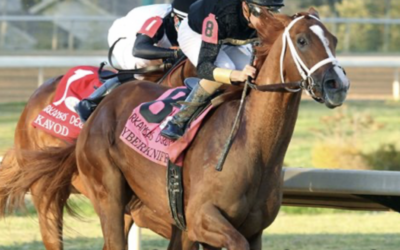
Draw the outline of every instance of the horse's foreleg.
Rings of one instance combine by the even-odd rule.
[[[219,250],[222,248],[217,248],[210,246],[206,244],[202,244],[203,248],[203,250]]]
[[[45,204],[48,198],[45,196],[40,197],[35,195],[35,185],[31,189],[32,196],[32,200],[37,211],[38,215],[40,229],[42,240],[44,245],[47,250],[63,250],[63,235],[62,237],[63,229],[63,210],[67,196],[65,199],[58,201],[58,204],[53,204],[45,213]]]
[[[187,222],[189,239],[193,241],[202,242],[213,247],[212,249],[226,248],[229,250],[250,250],[249,244],[245,237],[233,227],[230,223],[220,212],[215,206],[210,203],[206,203],[199,206],[189,206],[187,212]]]
[[[249,239],[248,240],[250,245],[250,249],[253,250],[261,250],[262,248],[262,233],[263,233],[262,231],[258,233]]]
[[[181,236],[180,238],[182,246],[181,250],[199,250],[199,243],[192,241],[189,239],[188,234],[187,232],[181,232]],[[174,248],[174,250],[176,249],[178,248]]]
[[[186,232],[182,232],[181,230],[174,226],[172,228],[172,233],[169,245],[167,250],[198,250],[199,248],[199,244],[190,240]]]

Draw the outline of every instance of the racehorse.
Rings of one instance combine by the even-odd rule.
[[[32,94],[25,107],[17,124],[14,142],[14,148],[9,150],[5,155],[0,167],[0,216],[5,216],[8,209],[9,213],[23,201],[23,196],[13,196],[10,192],[11,183],[18,183],[21,179],[23,169],[33,168],[31,159],[27,158],[24,152],[28,152],[38,150],[42,150],[49,147],[64,147],[68,145],[66,142],[30,125],[36,118],[40,111],[44,109],[53,99],[58,85],[62,77],[60,76],[49,80],[44,83]],[[36,187],[41,185],[41,181],[47,177],[45,176],[39,178],[35,183],[29,186],[31,191],[33,204],[38,212],[39,222],[43,243],[47,250],[53,250],[63,249],[62,235],[63,225],[62,219],[63,215],[63,209],[72,190],[69,188],[61,195],[57,197],[58,201],[51,206],[47,214],[45,206],[48,197],[46,194],[39,194]],[[181,86],[185,78],[196,75],[194,66],[187,60],[187,64],[183,62],[171,71],[169,75],[161,83],[162,85],[175,86]],[[77,191],[87,196],[85,189],[81,184],[80,175],[76,175],[71,179],[60,180]],[[158,81],[163,74],[159,72],[144,74],[145,80],[152,81]],[[132,223],[130,214],[126,219],[126,235]],[[40,195],[44,199],[38,199]],[[124,84],[135,84],[133,82]]]
[[[272,90],[276,83],[289,82],[307,90],[313,98],[331,108],[339,107],[346,99],[349,83],[334,56],[337,40],[317,18],[317,13],[312,9],[307,13],[302,13],[292,17],[278,16],[279,22],[274,24],[286,27],[271,48],[260,48],[257,66],[259,73],[255,81],[256,85],[246,98],[245,112],[235,139],[221,172],[215,170],[223,144],[229,133],[240,101],[228,101],[213,111],[206,119],[186,153],[183,166],[184,205],[187,229],[183,234],[186,239],[184,249],[198,249],[196,242],[203,244],[204,249],[219,249],[223,247],[231,250],[261,249],[262,231],[274,221],[281,205],[282,187],[281,168],[294,129],[301,97],[301,89],[288,87],[282,84],[278,91],[264,92],[258,90]],[[143,225],[162,235],[174,224],[169,207],[166,190],[166,169],[141,156],[121,141],[119,137],[132,110],[142,103],[154,100],[167,89],[162,86],[141,82],[134,85],[124,85],[114,91],[104,100],[83,129],[76,143],[60,149],[49,149],[41,155],[51,156],[36,164],[38,169],[45,169],[54,164],[72,173],[78,172],[87,194],[100,218],[104,237],[105,249],[123,249],[125,245],[123,212],[129,200],[132,217],[139,226]],[[51,197],[63,192],[65,188],[50,180],[42,190],[52,193]],[[259,36],[262,42],[270,39],[271,33],[258,29]],[[24,175],[24,181],[30,183],[39,177],[29,172]],[[130,187],[134,193],[132,201],[127,199],[126,186]],[[271,26],[272,19],[266,18],[262,28]],[[147,222],[149,218],[158,223]],[[69,163],[76,160],[77,166]],[[263,56],[268,49],[268,56]]]

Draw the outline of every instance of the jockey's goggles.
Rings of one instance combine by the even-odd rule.
[[[280,13],[280,7],[270,6],[261,6],[253,4],[249,4],[248,6],[249,6],[250,13],[257,18],[261,16],[262,10],[263,8],[267,10],[271,15],[275,14]]]

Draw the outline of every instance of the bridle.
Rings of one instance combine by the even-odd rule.
[[[299,73],[303,79],[303,83],[308,83],[305,85],[303,85],[308,94],[310,94],[315,100],[316,98],[314,91],[315,84],[313,79],[311,76],[313,73],[323,66],[329,63],[335,65],[339,64],[336,58],[327,58],[321,61],[316,64],[310,69],[307,67],[298,54],[293,42],[290,38],[290,29],[299,21],[305,17],[304,15],[293,20],[285,30],[283,34],[283,44],[281,56],[280,61],[281,81],[284,82],[283,65],[284,56],[286,51],[286,43],[290,50],[293,59],[295,63]],[[293,92],[298,92],[303,88],[299,88],[294,90],[292,89],[287,89],[288,91]],[[308,16],[316,20],[320,21],[318,18],[312,15]]]
[[[217,171],[221,171],[231,146],[239,128],[239,125],[242,118],[248,87],[255,90],[265,92],[282,91],[282,90],[295,93],[303,89],[315,100],[319,102],[325,102],[322,98],[316,96],[314,90],[315,84],[311,75],[321,67],[329,63],[335,65],[339,64],[336,58],[329,57],[320,61],[310,69],[303,62],[298,54],[293,42],[290,38],[290,30],[298,21],[302,20],[305,16],[300,16],[295,19],[286,27],[282,37],[283,41],[282,50],[280,58],[280,71],[282,83],[259,85],[251,83],[251,79],[247,79],[246,83],[245,83],[238,111],[233,124],[232,129],[224,146],[221,154],[215,168]],[[283,62],[286,51],[286,47],[288,46],[302,80],[296,82],[286,83],[285,84],[283,70]],[[252,65],[254,61],[254,48],[251,60]],[[319,21],[319,19],[312,15],[309,16]],[[259,42],[257,41],[253,42],[253,46]]]
[[[312,77],[311,76],[312,74],[323,66],[330,63],[338,67],[338,62],[336,58],[329,57],[324,59],[317,63],[310,69],[308,68],[300,57],[292,40],[290,37],[290,31],[297,22],[305,18],[305,16],[301,16],[291,21],[291,22],[285,29],[282,36],[282,49],[280,59],[280,67],[281,83],[264,85],[256,85],[250,82],[249,83],[249,87],[256,90],[261,91],[278,91],[283,89],[289,92],[295,93],[300,91],[304,89],[313,99],[319,102],[324,101],[319,97],[317,97],[314,90],[316,86]],[[283,62],[286,52],[288,46],[298,71],[302,78],[302,80],[295,82],[289,83],[285,83]],[[320,21],[318,18],[312,15],[307,15],[316,20]]]

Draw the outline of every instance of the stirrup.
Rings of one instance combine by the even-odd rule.
[[[196,86],[197,85],[200,83],[201,79],[199,78],[193,77],[189,77],[184,80],[184,84],[189,90],[193,90]]]
[[[161,135],[169,139],[174,140],[174,141],[179,139],[184,135],[185,131],[185,129],[172,121],[169,121],[164,129],[161,130]]]

